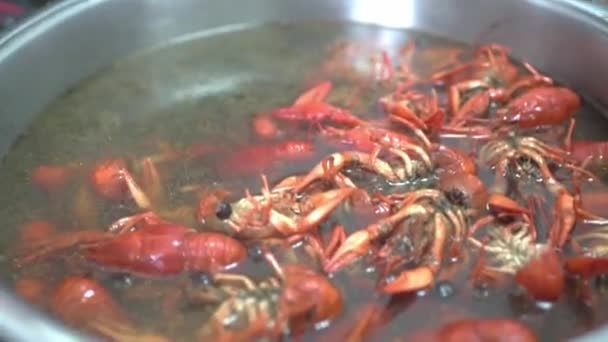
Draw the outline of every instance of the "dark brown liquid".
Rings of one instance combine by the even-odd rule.
[[[250,124],[253,114],[289,104],[307,86],[303,83],[326,58],[327,47],[339,39],[376,42],[379,47],[393,52],[413,37],[426,46],[463,46],[457,43],[418,33],[347,24],[308,23],[293,25],[269,25],[185,40],[126,59],[82,83],[59,99],[37,118],[12,148],[0,168],[0,215],[4,224],[0,250],[10,253],[21,224],[36,219],[49,220],[65,231],[87,228],[92,223],[72,215],[84,179],[74,179],[63,193],[53,199],[29,183],[28,172],[40,164],[88,163],[110,157],[139,157],[159,153],[159,143],[167,142],[177,149],[197,143],[239,147],[255,141]],[[596,328],[606,321],[606,296],[598,290],[600,303],[592,310],[574,300],[574,289],[570,289],[550,309],[542,309],[522,296],[509,284],[505,287],[472,288],[467,278],[470,272],[470,263],[463,261],[444,269],[439,278],[449,281],[456,293],[441,299],[437,288],[392,298],[385,321],[369,338],[382,340],[411,333],[421,328],[430,328],[459,318],[501,317],[518,319],[535,330],[543,340],[556,341]],[[152,294],[140,300],[129,298],[128,294],[147,289],[152,293],[165,293],[178,286],[179,279],[150,280],[134,276],[119,275],[90,266],[76,271],[60,261],[33,265],[15,272],[7,261],[1,264],[4,280],[11,283],[23,275],[43,275],[51,289],[65,276],[75,272],[90,274],[110,289],[120,303],[141,326],[180,340],[188,340],[203,323],[212,308],[179,308],[186,316],[186,322],[168,324],[161,314],[160,300]],[[252,172],[244,176],[229,176],[214,169],[214,160],[204,159],[185,162],[175,162],[163,168],[163,179],[172,208],[196,205],[197,195],[178,191],[184,185],[217,183],[240,189],[260,189],[259,172]],[[352,281],[343,281],[338,277],[334,280],[344,292],[346,304],[343,315],[327,329],[304,335],[313,339],[332,335],[332,329],[343,329],[371,295],[352,288]],[[604,138],[608,122],[592,106],[586,105],[578,117],[575,137]],[[118,218],[136,213],[137,209],[131,202],[113,203],[93,198],[98,212],[94,217],[96,227],[105,227]],[[330,150],[322,149],[312,162],[288,164],[269,173],[271,184],[290,174],[305,172]],[[371,89],[362,95],[358,115],[372,117],[381,115],[374,101],[382,93],[382,89]],[[340,106],[348,99],[348,87],[338,83],[329,101]],[[342,218],[348,229],[362,228],[361,223]],[[259,267],[251,261],[251,269],[243,268],[242,273],[255,276]],[[598,283],[605,294],[606,286]],[[192,224],[186,217],[183,223]]]

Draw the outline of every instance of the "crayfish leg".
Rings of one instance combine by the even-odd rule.
[[[149,211],[119,219],[114,222],[108,227],[108,231],[116,234],[120,234],[136,230],[141,226],[153,225],[155,224],[166,223],[157,214],[152,211]]]
[[[324,252],[325,257],[330,257],[336,252],[340,245],[344,242],[346,238],[346,234],[343,225],[336,225],[333,230]]]
[[[246,289],[252,290],[256,287],[255,283],[249,278],[245,276],[241,275],[226,273],[217,273],[213,278],[215,282],[227,284],[236,284]]]
[[[608,257],[599,257],[577,256],[568,258],[565,262],[565,268],[568,273],[579,276],[585,279],[590,279],[590,278],[608,273]]]

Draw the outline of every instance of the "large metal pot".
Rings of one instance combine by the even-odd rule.
[[[603,107],[608,105],[608,62],[608,23],[602,19],[602,11],[588,4],[567,0],[419,0],[247,0],[186,0],[172,1],[150,0],[68,0],[51,7],[28,20],[4,36],[0,42],[0,155],[4,154],[16,138],[47,104],[77,82],[119,58],[177,37],[224,26],[271,21],[282,21],[315,18],[346,20],[399,28],[413,28],[470,43],[497,42],[510,46],[515,55],[523,56],[544,71],[584,93]],[[8,290],[0,289],[0,335],[10,341],[68,341],[85,339],[41,315],[15,298]],[[587,341],[608,341],[608,331],[588,337]]]

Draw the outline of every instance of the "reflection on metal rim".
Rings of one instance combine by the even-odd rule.
[[[608,21],[608,7],[604,4],[600,4],[595,2],[575,0],[561,0],[570,4],[571,6],[576,7],[584,11],[592,14],[597,17],[601,18]]]
[[[57,341],[69,342],[86,341],[97,341],[88,336],[66,329],[56,322],[46,317],[36,310],[28,305],[24,305],[22,301],[19,300],[4,287],[0,287],[0,321],[0,335],[4,340],[9,341],[23,342],[46,341],[50,342]]]
[[[35,34],[36,30],[43,30],[50,25],[53,24],[52,18],[59,15],[58,21],[83,9],[92,5],[95,1],[67,0],[57,2],[44,8],[44,10],[33,15],[10,30],[2,33],[0,40],[0,47],[2,47],[13,39],[18,37],[22,40],[27,40],[23,34]]]
[[[85,341],[93,339],[67,329],[60,324],[20,301],[6,287],[0,287],[0,336],[9,341]],[[28,44],[42,32],[107,1],[103,0],[65,0],[49,7],[20,24],[0,38],[0,64],[16,50]],[[415,1],[398,0],[394,1],[380,0],[369,1],[361,0],[354,0],[349,3],[345,1],[334,1],[337,10],[342,2],[348,13],[345,16],[353,20],[386,26],[401,27],[418,27],[415,7],[420,4]],[[608,11],[597,5],[571,0],[526,0],[542,8],[559,8],[559,12],[576,11],[572,16],[594,25],[603,33],[608,32],[606,21]],[[576,340],[585,342],[608,341],[608,328],[604,328]],[[287,3],[296,4],[298,0],[276,2],[277,6],[270,10],[280,12],[277,8],[288,7]],[[207,87],[194,90],[197,94],[210,91]],[[200,0],[201,2],[211,6],[211,1]],[[164,2],[166,6],[173,2],[177,6],[178,0],[172,2]],[[383,7],[389,3],[394,10]],[[179,96],[192,96],[192,92],[185,95],[180,93]],[[150,5],[163,2],[149,1]],[[268,4],[272,1],[259,1],[261,3]],[[300,6],[307,2],[301,1]]]

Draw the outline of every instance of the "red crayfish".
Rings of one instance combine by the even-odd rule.
[[[285,333],[301,332],[303,328],[319,322],[334,319],[341,311],[343,306],[341,293],[329,281],[326,277],[300,264],[290,264],[279,266],[275,264],[275,269],[278,277],[272,277],[257,283],[244,276],[229,274],[216,274],[214,278],[215,282],[224,286],[235,284],[241,291],[220,302],[219,306],[211,318],[200,331],[201,336],[222,340],[244,340],[265,337],[275,337]],[[209,301],[209,296],[203,296],[203,301]]]
[[[111,226],[109,232],[93,231],[84,231],[61,234],[28,246],[19,252],[18,263],[27,263],[72,247],[77,247],[80,253],[85,259],[105,267],[151,276],[164,276],[173,275],[186,271],[208,271],[222,269],[236,264],[247,256],[246,248],[238,241],[220,233],[204,233],[176,224],[163,221],[152,213],[145,213],[119,220]]]

